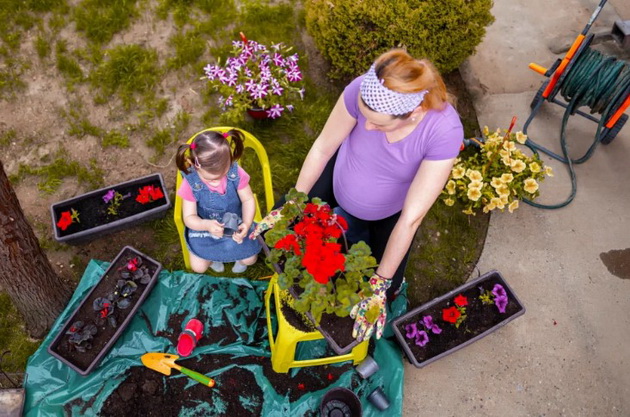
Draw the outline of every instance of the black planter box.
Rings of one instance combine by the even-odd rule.
[[[57,335],[47,348],[49,353],[67,365],[78,373],[85,376],[93,370],[113,346],[124,331],[157,282],[158,276],[162,268],[161,264],[130,246],[125,246],[112,262],[101,278],[94,286],[60,329]],[[127,309],[117,311],[118,317],[125,317],[117,325],[112,336],[103,345],[103,336],[100,341],[101,348],[95,345],[89,350],[81,354],[75,351],[71,351],[67,348],[68,330],[81,316],[96,317],[98,313],[94,311],[92,304],[95,298],[102,297],[104,293],[113,291],[120,276],[117,270],[126,264],[128,260],[137,257],[142,257],[143,265],[148,267],[151,277],[150,281],[146,284],[138,284],[138,289],[132,295],[134,304]],[[106,332],[110,333],[114,330],[106,320],[103,326],[98,326],[98,333],[94,336],[95,340]],[[90,321],[85,320],[84,324],[94,324]],[[73,357],[81,357],[72,361]]]
[[[422,305],[393,320],[392,325],[395,336],[411,363],[417,367],[421,368],[462,348],[471,344],[502,327],[516,318],[524,314],[526,310],[516,295],[498,271],[493,270],[456,288],[448,293],[432,300]],[[499,283],[504,288],[509,300],[506,309],[506,313],[499,313],[496,305],[483,305],[472,310],[473,306],[467,306],[466,319],[460,324],[459,333],[468,336],[461,336],[467,339],[454,346],[450,346],[439,353],[434,352],[428,353],[430,349],[435,349],[438,343],[448,344],[448,332],[455,333],[453,324],[442,321],[441,316],[434,316],[434,323],[440,326],[443,332],[439,334],[433,334],[427,330],[429,337],[428,348],[417,347],[413,341],[406,338],[405,326],[411,323],[416,323],[422,320],[424,315],[436,307],[440,312],[442,307],[453,306],[451,302],[455,297],[468,291],[473,294],[482,293],[476,287],[482,287],[491,291],[495,283]],[[478,333],[473,332],[467,333],[466,328],[477,315],[482,316],[481,308],[488,309],[485,314],[493,315],[489,311],[496,312],[497,318],[485,327],[478,322]],[[419,359],[416,354],[427,352],[427,359]],[[481,303],[475,300],[476,305]],[[430,345],[433,341],[436,345]]]
[[[171,205],[162,174],[158,173],[95,190],[54,204],[50,208],[53,223],[54,237],[58,242],[76,245],[86,243],[97,238],[110,234],[141,223],[163,217]],[[73,224],[64,232],[56,225],[62,212],[72,209],[79,210],[81,222],[96,221],[96,215],[105,216],[105,221],[87,229],[78,231],[73,230],[83,226],[79,223]],[[121,213],[120,217],[106,215],[108,205],[101,199],[108,191],[113,189],[124,195],[130,193],[132,194],[121,202],[120,210],[130,210],[138,213],[127,216]],[[153,202],[142,205],[134,200],[139,188],[146,185],[153,185],[160,186],[164,197]],[[86,207],[86,202],[95,200],[98,208],[98,213],[88,213],[87,207],[84,211],[81,207]]]
[[[360,343],[351,335],[354,321],[350,316],[340,317],[333,314],[323,313],[318,325],[311,313],[307,311],[306,315],[316,329],[323,335],[325,339],[336,354],[341,355],[347,354]],[[347,333],[336,339],[328,329],[347,329]],[[270,255],[270,250],[263,238],[259,236],[258,238],[267,257]],[[275,272],[279,274],[283,272],[282,267],[274,263],[272,265]],[[293,297],[297,299],[298,295],[294,288],[289,288],[289,292]],[[341,343],[341,339],[346,342],[348,343]],[[280,306],[275,307],[280,309]]]

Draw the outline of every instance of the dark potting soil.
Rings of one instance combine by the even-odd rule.
[[[253,373],[246,368],[259,366],[262,373],[278,396],[293,402],[308,394],[328,387],[353,366],[350,361],[337,366],[323,366],[299,368],[293,377],[291,372],[284,374],[273,372],[270,356],[254,356],[236,357],[231,355],[211,353],[194,358],[177,360],[178,364],[204,374],[231,365],[236,365],[215,377],[216,386],[212,389],[197,383],[186,389],[192,383],[188,377],[175,377],[180,373],[174,370],[172,376],[166,376],[144,367],[133,367],[127,371],[125,379],[106,400],[100,412],[100,416],[176,416],[184,409],[197,407],[204,401],[226,411],[216,416],[261,416],[264,393]],[[237,328],[228,324],[227,315],[222,320],[225,325],[214,326],[205,330],[198,346],[214,344],[221,347],[236,342],[243,343],[246,339]],[[166,330],[158,332],[155,336],[166,337],[175,348],[179,334],[186,324],[184,320],[189,316],[189,311],[170,315]],[[250,346],[259,346],[266,338],[266,317],[254,311],[251,317],[245,317],[248,323],[256,322],[256,333]],[[197,302],[202,303],[209,301],[207,295],[218,288],[211,284],[207,290],[197,296]],[[204,323],[221,322],[216,319],[210,320],[201,308],[195,317]],[[352,381],[353,388],[359,385],[359,377],[355,374]],[[318,410],[312,410],[307,416],[319,416]]]
[[[417,313],[398,323],[397,327],[418,363],[421,363],[462,344],[518,313],[523,309],[503,280],[496,275],[491,275],[487,280],[483,280],[476,285],[425,310]],[[443,310],[455,305],[453,299],[461,293],[467,298],[466,317],[457,329],[454,324],[443,321]],[[491,291],[496,283],[503,285],[508,297],[508,302],[505,313],[500,313],[495,304],[483,304],[479,297],[482,292],[480,288]],[[422,347],[415,345],[415,339],[407,339],[405,326],[414,322],[418,324],[418,329],[427,331],[429,339],[428,343]],[[423,317],[428,315],[432,316],[434,324],[438,325],[443,330],[439,335],[427,330],[421,325]]]
[[[106,297],[114,291],[117,282],[120,278],[120,272],[131,259],[140,256],[135,252],[127,249],[110,267],[97,283],[95,288],[79,309],[71,318],[61,331],[65,333],[71,325],[77,321],[82,321],[84,325],[93,324],[97,325],[97,332],[91,342],[92,347],[84,352],[77,351],[68,342],[68,336],[64,336],[57,345],[52,347],[54,351],[81,369],[86,370],[105,346],[109,342],[132,311],[148,286],[137,281],[138,288],[131,296],[131,305],[125,309],[115,308],[113,315],[117,322],[117,328],[112,327],[106,319],[100,327],[96,322],[99,313],[93,309],[93,301],[100,297]],[[143,266],[147,266],[152,277],[155,273],[158,266],[143,257]]]
[[[137,202],[136,199],[139,189],[149,185],[161,188],[161,183],[157,176],[155,180],[148,179],[144,182],[113,188],[117,192],[124,196],[129,195],[123,199],[117,210],[119,214],[115,215],[108,214],[109,203],[105,203],[102,197],[107,192],[81,198],[74,202],[62,205],[57,205],[54,209],[55,218],[58,222],[62,212],[69,211],[73,209],[79,212],[79,222],[74,222],[67,227],[65,231],[57,227],[59,237],[61,237],[87,230],[141,213],[166,204],[166,199],[162,198],[158,200],[144,204]],[[162,190],[163,194],[168,191]]]

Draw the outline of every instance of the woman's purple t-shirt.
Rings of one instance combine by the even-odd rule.
[[[364,220],[376,220],[388,217],[402,210],[408,190],[423,160],[442,160],[454,158],[458,155],[463,138],[463,127],[456,111],[449,103],[442,111],[430,110],[414,130],[402,140],[394,143],[389,143],[384,132],[365,129],[366,118],[360,113],[358,106],[360,83],[364,76],[360,76],[351,82],[345,89],[343,94],[346,108],[350,115],[357,119],[357,124],[340,147],[334,170],[333,183],[335,196],[340,206],[350,214]]]

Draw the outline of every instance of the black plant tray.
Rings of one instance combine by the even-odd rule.
[[[163,178],[160,172],[143,177],[99,189],[53,204],[50,208],[53,225],[54,237],[57,241],[74,245],[83,244],[95,239],[127,228],[141,223],[163,217],[171,206],[171,204]],[[130,191],[131,196],[122,201],[120,209],[121,217],[115,217],[107,214],[107,204],[102,201],[102,196],[112,188],[124,195]],[[156,185],[161,187],[165,198],[143,205],[135,201],[135,196],[139,188],[146,185]],[[94,223],[94,225],[84,230],[82,223],[75,223],[71,225],[64,231],[60,230],[56,224],[62,212],[73,208],[80,212],[80,221]],[[95,201],[90,206],[98,209],[88,208],[88,202]]]
[[[150,257],[129,246],[125,246],[112,262],[101,278],[94,286],[60,329],[57,335],[47,348],[48,352],[81,375],[87,375],[94,369],[113,346],[129,324],[132,319],[157,282],[158,276],[162,268],[161,264]],[[98,326],[98,331],[94,338],[94,346],[84,353],[69,350],[66,332],[77,319],[82,318],[85,324],[93,324],[92,319],[98,314],[93,309],[92,304],[95,299],[114,290],[117,281],[120,277],[117,270],[125,265],[131,258],[142,257],[143,265],[147,266],[151,275],[151,279],[146,285],[138,283],[138,288],[132,296],[132,306],[124,310],[116,310],[117,317],[119,318],[117,327],[113,330],[106,320],[104,325]],[[107,335],[113,332],[112,336],[107,339]]]
[[[336,354],[341,355],[347,354],[360,343],[356,339],[352,337],[352,329],[354,324],[354,320],[348,316],[344,317],[340,317],[333,314],[323,313],[318,325],[311,313],[307,311],[306,315],[313,325],[323,335],[325,339]],[[270,250],[263,238],[258,237],[267,258],[270,254]],[[275,272],[279,274],[283,272],[282,266],[274,263],[272,266]],[[291,287],[288,292],[295,298],[298,299],[298,294],[295,288]],[[336,330],[335,335],[331,334]]]
[[[420,306],[393,320],[392,325],[395,336],[411,363],[417,367],[421,368],[473,343],[478,340],[497,330],[516,318],[524,314],[526,310],[516,295],[498,271],[493,270],[456,288],[448,293],[432,300]],[[414,341],[406,338],[405,326],[411,323],[421,321],[425,314],[430,314],[442,330],[441,334],[436,335],[429,332],[429,341],[425,347],[416,346]],[[459,294],[467,295],[469,302],[473,301],[467,308],[467,317],[457,330],[454,325],[442,320],[442,309],[455,305],[450,301]],[[501,284],[507,293],[509,301],[505,313],[499,313],[495,305],[484,305],[476,298],[480,293],[477,287],[482,287],[491,291],[495,283]],[[487,320],[487,316],[497,316],[491,320]],[[457,335],[460,340],[456,340],[452,335]],[[478,328],[470,330],[473,325]]]

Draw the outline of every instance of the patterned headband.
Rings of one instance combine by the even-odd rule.
[[[371,109],[379,113],[397,116],[406,114],[417,108],[422,102],[429,90],[425,90],[414,93],[400,93],[389,89],[383,85],[383,81],[378,79],[375,69],[375,65],[373,64],[361,82],[360,89],[361,96],[365,103]]]

